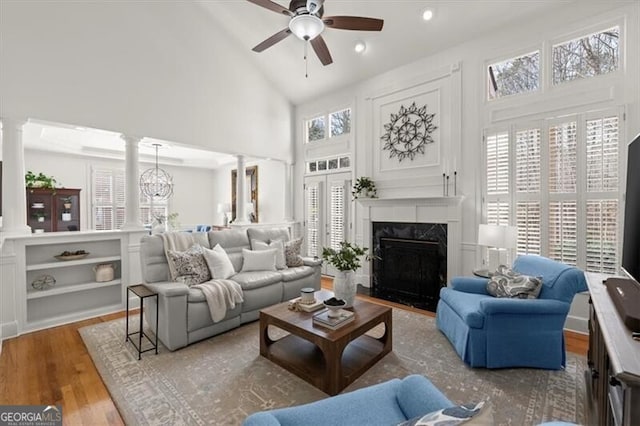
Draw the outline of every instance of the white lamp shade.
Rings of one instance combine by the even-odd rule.
[[[289,30],[301,40],[312,40],[320,34],[324,29],[324,23],[317,16],[305,14],[296,16],[289,21]]]
[[[499,225],[479,224],[478,245],[479,245],[497,248],[512,249],[517,247],[517,227],[504,225]]]

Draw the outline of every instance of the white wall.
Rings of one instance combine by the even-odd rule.
[[[283,162],[272,160],[247,160],[245,167],[258,166],[258,213],[259,223],[283,223],[285,216],[285,200],[284,196],[286,175],[285,166]],[[216,170],[214,190],[223,203],[231,203],[231,171],[237,168],[236,165],[224,167]],[[223,219],[221,214],[216,214],[218,219],[215,223],[222,225]]]
[[[32,118],[114,131],[137,137],[150,137],[212,149],[220,152],[248,154],[291,161],[292,121],[292,105],[258,70],[250,56],[212,22],[197,2],[132,2],[2,1],[0,5],[0,88],[0,117]]]
[[[640,7],[638,3],[587,2],[577,9],[575,5],[526,22],[514,22],[513,26],[393,70],[308,103],[296,107],[296,148],[295,188],[301,188],[304,174],[305,154],[303,119],[330,108],[342,105],[347,99],[355,100],[355,143],[349,148],[355,156],[355,177],[371,174],[372,165],[367,162],[367,153],[374,145],[371,140],[371,113],[367,99],[377,93],[387,93],[405,88],[424,80],[431,72],[460,63],[462,76],[462,120],[458,125],[461,129],[461,158],[457,159],[460,194],[464,195],[462,219],[462,272],[468,275],[479,265],[480,254],[476,247],[476,231],[481,218],[481,183],[483,168],[481,162],[482,129],[489,124],[492,117],[511,111],[516,114],[519,108],[529,108],[530,104],[540,100],[540,96],[517,97],[488,106],[485,101],[484,72],[486,61],[507,58],[539,48],[550,40],[565,39],[575,33],[599,27],[603,23],[622,22],[627,30],[623,37],[625,48],[623,70],[612,79],[596,78],[571,84],[569,90],[555,90],[551,104],[553,108],[566,108],[578,105],[583,109],[588,107],[588,100],[595,88],[608,94],[603,98],[612,106],[624,105],[628,114],[624,134],[633,136],[640,131]],[[303,191],[296,191],[295,214],[298,219],[303,217]],[[571,311],[579,318],[577,329],[586,330],[585,310],[581,306]],[[453,141],[442,141],[445,145]],[[581,298],[578,303],[585,304]],[[353,236],[360,232],[356,229]]]
[[[25,153],[25,170],[37,173],[41,172],[47,175],[55,177],[59,186],[82,189],[80,193],[81,205],[81,230],[90,229],[91,202],[90,198],[91,178],[91,167],[116,168],[124,170],[125,166],[124,161],[91,157],[79,156],[27,149]],[[203,169],[162,165],[163,168],[174,178],[174,193],[169,202],[169,211],[179,213],[178,220],[183,227],[191,227],[198,224],[209,224],[216,223],[217,214],[216,210],[219,199],[214,183],[215,171]],[[155,165],[151,163],[140,163],[140,172]]]

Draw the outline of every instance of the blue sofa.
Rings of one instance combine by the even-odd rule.
[[[284,408],[255,413],[249,416],[244,422],[243,426],[296,426],[303,425],[307,426],[378,425],[388,426],[454,405],[425,377],[418,375],[410,375],[403,379],[395,379],[382,383],[300,406]]]
[[[517,257],[512,269],[525,275],[542,277],[542,288],[538,299],[521,299],[495,298],[486,292],[487,278],[457,277],[452,279],[450,287],[442,288],[436,314],[437,327],[449,340],[462,360],[471,367],[503,368],[510,367],[528,367],[550,369],[562,369],[565,365],[565,346],[563,328],[574,294],[587,290],[584,274],[580,269],[539,256],[525,255]]]

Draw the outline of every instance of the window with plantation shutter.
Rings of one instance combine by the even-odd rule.
[[[535,254],[539,255],[541,252],[541,210],[539,201],[520,201],[516,203],[517,248],[518,254]]]
[[[306,212],[307,256],[314,257],[320,255],[319,250],[320,216],[320,199],[319,190],[320,186],[317,182],[312,184],[307,184],[306,191]]]
[[[621,109],[562,116],[532,123],[512,123],[507,131],[495,132],[486,136],[486,184],[483,223],[517,225],[517,253],[522,254],[539,254],[593,272],[616,274],[619,263],[619,221],[622,196],[620,189],[620,138]],[[512,140],[512,153],[501,145],[509,145]]]
[[[516,192],[532,192],[536,193],[540,191],[540,129],[527,129],[527,130],[516,131]]]
[[[586,132],[587,174],[587,191],[591,192],[612,191],[617,191],[619,178],[618,173],[619,138],[618,137],[618,116],[613,116],[589,120],[587,121]]]
[[[617,273],[618,259],[618,252],[617,248],[618,244],[617,230],[618,200],[591,200],[587,201],[586,212],[586,270],[593,272],[599,272],[613,274]]]
[[[549,218],[548,257],[561,262],[572,265],[576,265],[578,255],[577,250],[577,203],[574,201],[549,202]]]
[[[488,202],[487,205],[487,214],[486,212],[487,219],[486,223],[493,225],[504,225],[509,224],[509,204],[506,202],[502,202],[496,201],[494,202]]]
[[[500,194],[507,194],[509,190],[509,136],[508,132],[500,132],[502,133],[491,134],[486,137],[486,174],[487,194],[491,195]]]
[[[333,181],[330,188],[330,228],[329,243],[330,247],[336,250],[340,250],[340,242],[345,241],[345,189],[344,185]]]
[[[553,193],[576,193],[577,149],[577,123],[573,121],[550,127],[549,132],[549,190]]]
[[[125,172],[121,169],[108,169],[96,168],[92,170],[92,191],[93,229],[98,230],[111,230],[120,229],[124,223],[126,218]],[[149,200],[140,193],[140,218],[143,224],[151,224],[155,217],[166,217],[168,214],[168,200]]]

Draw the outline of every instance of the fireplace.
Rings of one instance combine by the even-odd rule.
[[[440,288],[446,286],[447,268],[447,224],[380,222],[372,222],[373,252],[376,257],[373,262],[371,294],[376,297],[435,312],[439,297]]]

